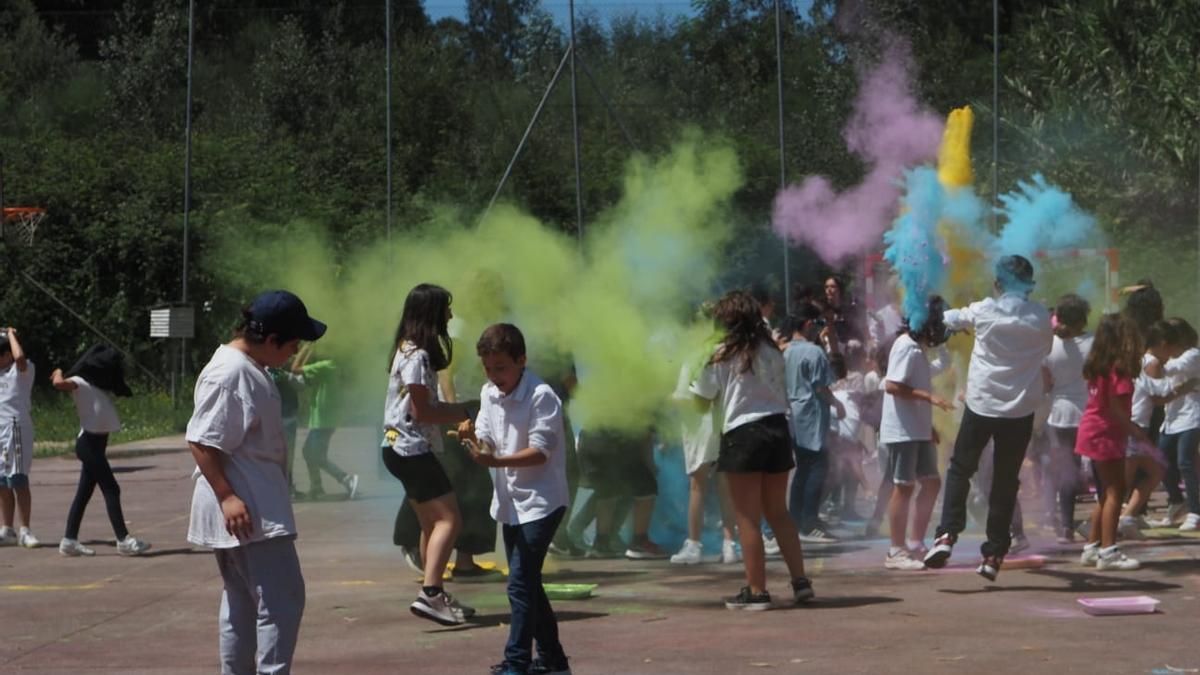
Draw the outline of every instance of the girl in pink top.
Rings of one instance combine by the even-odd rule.
[[[1092,349],[1084,364],[1083,375],[1088,384],[1088,402],[1079,424],[1075,453],[1091,459],[1101,500],[1092,513],[1090,535],[1081,557],[1081,563],[1087,565],[1095,564],[1098,570],[1135,570],[1140,566],[1137,560],[1126,557],[1116,545],[1116,536],[1122,500],[1125,492],[1125,450],[1130,436],[1145,444],[1150,442],[1143,431],[1131,421],[1133,378],[1139,374],[1143,346],[1140,331],[1133,321],[1121,315],[1108,315],[1102,319],[1096,331]]]

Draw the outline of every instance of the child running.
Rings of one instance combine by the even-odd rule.
[[[197,465],[187,539],[191,543],[212,549],[224,584],[218,620],[221,673],[290,673],[305,604],[305,585],[295,545],[297,530],[289,493],[286,444],[280,393],[267,369],[280,367],[296,354],[300,340],[315,341],[326,332],[325,324],[310,318],[302,301],[290,292],[279,290],[262,293],[242,310],[242,318],[230,343],[219,346],[196,380],[193,412],[185,436]]]
[[[765,610],[772,606],[766,584],[766,571],[761,521],[766,518],[791,575],[792,598],[798,603],[814,597],[813,586],[805,574],[802,547],[786,505],[788,473],[794,465],[786,415],[788,409],[783,358],[761,316],[758,304],[744,291],[732,291],[721,298],[714,309],[714,318],[724,337],[692,386],[692,392],[705,402],[719,401],[724,422],[716,468],[727,475],[735,513],[747,583],[738,594],[725,600],[728,609]]]
[[[940,297],[935,296],[929,300],[929,317],[915,331],[906,320],[889,353],[879,440],[886,445],[889,459],[887,473],[894,485],[888,507],[891,546],[885,559],[885,568],[895,570],[918,570],[926,568],[924,563],[911,555],[906,532],[911,501],[918,483],[920,488],[913,517],[912,538],[921,547],[941,484],[937,464],[937,434],[933,426],[932,407],[953,410],[953,405],[932,392],[933,368],[924,350],[940,345],[946,338],[946,327],[943,321],[945,305]]]
[[[439,424],[456,424],[470,418],[466,403],[439,402],[437,372],[446,368],[451,361],[453,349],[447,326],[451,318],[452,295],[445,288],[430,284],[419,284],[408,293],[397,330],[389,370],[389,380],[384,413],[384,441],[382,459],[389,472],[403,484],[406,496],[416,513],[421,529],[420,547],[423,573],[423,587],[409,609],[417,616],[444,625],[460,625],[475,612],[472,608],[459,604],[443,588],[443,575],[462,523],[456,496],[446,473],[434,453],[443,450]]]
[[[1034,286],[1034,269],[1029,260],[1016,254],[1002,257],[996,264],[994,286],[999,296],[971,304],[968,308],[947,310],[943,319],[950,330],[975,329],[975,339],[967,379],[965,407],[948,470],[942,516],[935,542],[925,558],[926,567],[941,568],[948,562],[959,533],[965,528],[970,479],[979,466],[980,456],[989,441],[994,441],[994,468],[987,520],[987,539],[980,548],[983,559],[976,571],[987,580],[995,580],[1012,541],[1010,529],[1016,504],[1020,470],[1032,433],[1034,413],[1044,396],[1041,365],[1051,348],[1053,335],[1049,313],[1044,306],[1029,299]]]
[[[1081,556],[1081,564],[1095,564],[1097,570],[1136,570],[1140,566],[1137,560],[1126,557],[1119,549],[1116,542],[1118,523],[1125,491],[1125,453],[1130,437],[1149,445],[1150,439],[1131,419],[1134,378],[1140,373],[1143,350],[1142,336],[1133,321],[1121,315],[1107,315],[1098,325],[1091,351],[1084,365],[1083,374],[1088,384],[1088,399],[1086,408],[1080,420],[1075,453],[1091,459],[1100,498],[1092,513],[1090,534]]]
[[[511,612],[509,636],[504,653],[504,661],[491,669],[492,675],[524,675],[528,673],[570,675],[568,660],[559,639],[556,617],[542,584],[542,568],[552,540],[568,505],[565,434],[561,401],[550,386],[526,367],[526,348],[523,334],[512,324],[495,324],[483,331],[476,348],[489,381],[482,389],[479,413],[474,425],[468,420],[459,425],[459,438],[467,445],[474,461],[491,469],[494,490],[490,514],[501,526],[509,570],[507,589]],[[538,658],[533,657],[534,641],[537,645]]]
[[[31,533],[31,495],[29,479],[33,456],[34,431],[31,414],[31,397],[35,374],[35,365],[26,356],[15,328],[0,329],[0,519],[0,545],[17,544],[26,548],[36,548],[40,541]],[[19,531],[14,530],[14,517],[18,512],[22,521]]]
[[[97,485],[101,489],[110,523],[116,537],[117,549],[121,555],[139,555],[150,548],[150,544],[130,535],[126,526],[120,499],[120,488],[106,456],[109,434],[120,431],[121,425],[117,410],[111,399],[112,395],[127,397],[132,394],[124,379],[122,354],[112,346],[99,344],[89,349],[65,375],[57,368],[50,376],[55,389],[72,393],[79,417],[81,430],[76,440],[75,453],[81,464],[79,483],[69,511],[65,532],[59,547],[59,553],[67,557],[94,556],[95,550],[81,543],[78,539],[84,513]]]

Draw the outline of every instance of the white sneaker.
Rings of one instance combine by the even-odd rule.
[[[777,557],[781,555],[780,549],[775,538],[764,535],[763,537],[764,547],[764,553],[765,557]]]
[[[466,620],[472,617],[476,614],[476,609],[460,602],[453,596],[444,590],[443,589],[443,594],[446,598],[450,606],[459,611]]]
[[[907,549],[901,548],[893,552],[889,550],[884,563],[885,568],[891,570],[913,571],[918,570],[924,570],[926,566],[921,560],[913,559],[910,555]]]
[[[451,604],[451,599],[443,592],[430,596],[421,590],[416,599],[410,606],[410,611],[416,616],[433,621],[442,625],[450,626],[459,625],[466,622],[461,610]]]
[[[147,542],[135,538],[131,535],[127,535],[125,539],[117,542],[117,549],[120,554],[126,556],[136,556],[141,554],[150,549],[151,545]]]
[[[0,527],[0,546],[14,545],[17,544],[17,536],[15,531],[10,527]]]
[[[1172,527],[1182,521],[1187,514],[1187,504],[1183,503],[1168,505],[1167,514],[1162,518],[1148,521],[1154,527]]]
[[[948,534],[944,534],[934,539],[934,545],[929,551],[924,558],[924,564],[928,567],[934,569],[939,569],[945,566],[951,556],[954,543],[952,537]]]
[[[1129,558],[1122,553],[1118,547],[1114,546],[1102,551],[1098,551],[1098,559],[1096,565],[1097,571],[1132,571],[1140,568],[1140,563],[1135,559]]]
[[[1095,566],[1099,558],[1099,543],[1089,543],[1084,546],[1080,558],[1080,564],[1086,566]]]
[[[347,489],[348,493],[347,499],[352,500],[356,498],[359,482],[359,476],[356,474],[350,474],[344,479],[343,484]]]
[[[675,564],[692,565],[702,563],[702,543],[691,539],[686,539],[679,551],[670,557],[670,562]]]
[[[799,540],[804,543],[821,544],[837,544],[840,540],[822,528],[818,526],[807,532],[799,535]]]
[[[30,549],[36,548],[40,545],[40,541],[35,537],[27,527],[21,527],[18,537],[18,544],[22,547]]]
[[[95,551],[79,542],[79,540],[63,538],[60,543],[59,550],[60,554],[68,557],[91,556],[95,556]]]
[[[723,564],[734,564],[740,562],[742,559],[741,555],[736,546],[735,541],[727,539],[723,541],[720,562]]]
[[[1187,532],[1200,530],[1200,514],[1194,513],[1188,513],[1183,523],[1179,528],[1179,531],[1183,532]]]
[[[1025,535],[1017,535],[1012,538],[1008,554],[1013,555],[1029,549],[1031,545],[1028,539]]]
[[[1129,516],[1122,516],[1119,521],[1118,528],[1118,535],[1121,539],[1132,540],[1136,540],[1144,538],[1138,526],[1137,518]]]

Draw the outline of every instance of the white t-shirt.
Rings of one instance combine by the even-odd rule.
[[[685,472],[690,475],[707,464],[717,460],[719,452],[720,435],[717,430],[714,418],[715,406],[709,406],[702,412],[697,411],[693,404],[694,396],[690,390],[690,383],[691,366],[685,363],[680,370],[677,386],[671,398],[681,403],[681,440],[684,452]]]
[[[885,391],[882,412],[879,441],[886,444],[913,441],[932,441],[932,406],[928,402],[894,396]],[[914,339],[906,333],[897,337],[890,352],[885,380],[902,384],[918,390],[932,391],[932,376],[930,362],[924,351]]]
[[[438,402],[439,390],[437,375],[426,352],[407,341],[396,352],[390,373],[384,413],[384,447],[390,447],[401,457],[415,456],[431,452],[440,452],[444,449],[437,424],[418,424],[414,418],[412,398],[408,390],[409,385],[420,385],[426,387],[433,402]]]
[[[1085,334],[1065,340],[1056,335],[1053,339],[1051,351],[1042,364],[1049,370],[1053,381],[1053,387],[1050,392],[1051,404],[1049,416],[1046,422],[1049,426],[1059,428],[1077,428],[1088,400],[1088,387],[1081,371],[1093,344],[1093,335]]]
[[[862,380],[860,375],[857,383],[844,379],[835,383],[831,389],[833,396],[842,404],[846,415],[840,419],[831,418],[831,429],[841,442],[848,443],[858,442],[861,429],[861,410],[858,399],[861,395]]]
[[[728,359],[706,365],[691,386],[691,392],[707,400],[718,400],[724,419],[723,432],[727,433],[741,426],[773,415],[786,414],[789,408],[786,391],[786,381],[784,369],[784,358],[775,345],[764,342],[757,349],[750,369],[742,373],[739,359]]]
[[[68,379],[76,385],[76,389],[72,392],[82,430],[94,434],[109,434],[118,432],[121,428],[121,422],[115,406],[108,392],[92,385],[80,376],[75,376]]]
[[[1161,397],[1169,395],[1171,391],[1171,385],[1170,378],[1152,378],[1146,372],[1147,367],[1157,363],[1157,359],[1147,352],[1142,359],[1142,370],[1134,382],[1134,391],[1132,401],[1132,408],[1131,421],[1146,430],[1150,427],[1154,406],[1151,396]]]
[[[944,317],[945,324],[952,330],[972,329],[976,333],[967,379],[966,404],[976,414],[987,417],[1015,419],[1032,415],[1045,396],[1041,367],[1051,348],[1053,335],[1049,313],[1043,305],[1029,300],[1020,294],[1007,293],[998,298],[989,298],[972,304],[967,308],[946,310]]]
[[[246,504],[253,526],[251,538],[240,540],[226,532],[223,513],[212,487],[196,468],[187,540],[191,543],[212,548],[231,548],[276,537],[293,536],[297,533],[289,492],[286,470],[287,451],[278,389],[267,371],[240,350],[222,344],[197,378],[194,393],[194,411],[186,430],[187,441],[221,450],[224,473],[236,496]]]
[[[1174,434],[1193,429],[1200,428],[1200,392],[1194,389],[1187,394],[1168,403],[1165,408],[1165,421],[1162,429],[1163,433]],[[1170,379],[1172,389],[1194,378],[1200,378],[1200,349],[1190,348],[1178,357],[1170,360],[1164,366],[1164,372]]]
[[[28,474],[32,465],[34,432],[31,414],[31,394],[35,376],[34,362],[27,360],[25,372],[21,372],[15,363],[0,373],[0,476],[9,477],[15,474]]]
[[[526,368],[516,388],[506,396],[491,382],[483,386],[480,396],[481,407],[476,420],[476,436],[493,446],[497,457],[509,456],[527,448],[536,448],[546,455],[548,461],[538,466],[491,468],[494,490],[490,514],[499,523],[513,525],[528,523],[543,519],[559,508],[566,506],[569,499],[566,475],[566,457],[565,434],[561,401],[551,387]]]

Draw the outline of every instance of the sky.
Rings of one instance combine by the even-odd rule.
[[[633,14],[649,17],[657,16],[660,12],[669,18],[684,15],[695,15],[693,0],[636,1],[632,0],[577,0],[575,4],[577,18],[587,13],[597,13],[606,23],[612,19]],[[427,15],[434,21],[447,17],[452,17],[465,20],[466,12],[466,0],[424,0]],[[565,27],[568,23],[569,7],[567,0],[542,0],[542,5],[554,18],[557,24]],[[801,9],[802,14],[806,14],[814,0],[800,0],[796,3]]]

